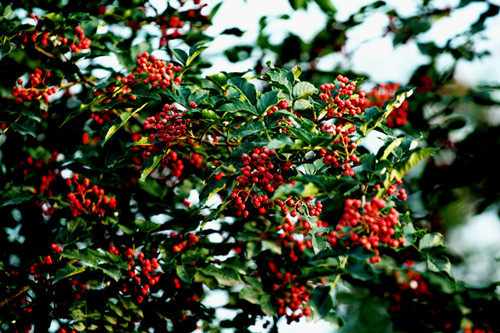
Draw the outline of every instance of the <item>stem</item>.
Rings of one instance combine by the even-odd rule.
[[[342,272],[341,272],[337,274],[334,280],[331,284],[330,286],[330,290],[333,291],[336,287],[339,281],[342,274]],[[345,267],[348,260],[348,258],[346,255],[345,257],[341,259],[340,265],[339,267],[343,270]]]
[[[20,291],[19,291],[15,294],[7,298],[0,303],[0,308],[1,308],[9,303],[9,302],[18,297],[29,290],[31,286],[27,285],[23,287],[22,287]]]

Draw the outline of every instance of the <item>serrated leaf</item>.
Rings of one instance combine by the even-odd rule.
[[[300,99],[317,93],[318,89],[312,84],[308,82],[298,82],[293,88],[292,96],[295,98]]]
[[[256,99],[257,94],[256,87],[245,78],[239,77],[234,77],[230,79],[229,79],[228,83],[239,91],[245,98],[250,104],[255,105],[257,102],[257,97]]]
[[[58,270],[55,275],[54,277],[53,284],[55,284],[61,280],[79,274],[83,272],[87,269],[87,266],[85,266],[77,267],[70,264],[68,264],[63,268]]]
[[[235,99],[231,102],[223,105],[217,111],[236,112],[243,111],[252,113],[252,114],[257,116],[258,114],[254,106],[247,102],[242,101]]]
[[[280,72],[275,71],[271,71],[273,72],[266,73],[266,75],[271,84],[282,90],[287,94],[290,95],[293,89],[292,84],[288,78]]]
[[[428,253],[427,256],[426,267],[431,271],[439,273],[445,273],[450,277],[452,277],[451,266],[450,259],[443,255],[435,255],[431,253]]]
[[[329,314],[333,308],[333,301],[331,295],[331,288],[328,286],[318,286],[311,292],[310,302],[315,310],[315,312],[320,316],[318,317],[323,318]]]
[[[180,49],[173,49],[172,52],[176,59],[180,62],[183,67],[186,66],[187,61],[189,57],[189,55],[184,50]]]
[[[437,232],[431,232],[433,233],[429,233],[425,234],[419,242],[419,249],[422,250],[428,249],[440,246],[444,246],[444,236],[441,234]]]
[[[397,147],[401,144],[402,140],[403,139],[399,138],[397,139],[396,139],[385,149],[383,154],[381,158],[381,160],[387,159],[387,158],[394,150]]]
[[[220,87],[223,88],[227,85],[228,79],[227,75],[226,74],[221,72],[216,74],[208,75],[207,78],[215,83]]]
[[[425,148],[417,150],[411,153],[409,157],[395,166],[395,171],[394,175],[401,179],[405,176],[407,172],[423,160],[428,157],[435,153],[439,149],[435,148]]]
[[[313,108],[313,104],[307,100],[305,99],[298,99],[293,101],[293,109],[298,111],[303,110],[311,109]]]
[[[278,90],[271,90],[273,91],[266,92],[262,94],[259,98],[257,102],[257,112],[261,115],[274,106],[278,104],[279,100],[278,96],[279,92]]]
[[[123,113],[115,120],[107,131],[104,138],[103,145],[122,127],[123,127],[128,120],[135,114],[144,108],[148,103],[143,104],[143,105],[132,112],[125,112]]]
[[[310,237],[311,237],[312,247],[315,254],[317,254],[325,250],[329,250],[331,247],[327,240],[322,236],[315,233],[311,231],[309,231]]]
[[[272,303],[272,298],[270,294],[265,294],[260,297],[260,301],[259,302],[262,312],[267,315],[270,316],[274,315],[276,312],[276,308]]]
[[[200,269],[201,273],[214,277],[220,285],[227,286],[234,286],[242,283],[243,282],[240,277],[233,269],[225,268],[219,268],[212,265],[210,265]]]
[[[246,286],[238,293],[238,297],[247,301],[253,304],[258,304],[260,301],[260,294],[250,286]]]
[[[139,180],[140,182],[144,182],[148,176],[157,166],[166,154],[162,154],[158,155],[155,155],[151,158],[150,156],[146,161],[150,161],[151,164],[150,164],[142,170],[140,179]]]

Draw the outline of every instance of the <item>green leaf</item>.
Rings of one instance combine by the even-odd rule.
[[[77,267],[70,264],[68,264],[63,268],[58,270],[55,275],[54,277],[53,284],[55,284],[61,280],[79,274],[83,272],[87,269],[88,266],[83,266]]]
[[[311,109],[313,108],[313,104],[307,100],[305,99],[298,99],[293,101],[293,109],[297,111]]]
[[[180,49],[173,49],[172,51],[176,59],[180,62],[182,66],[186,66],[187,61],[189,57],[189,56],[184,50]]]
[[[0,206],[1,207],[11,205],[18,205],[26,201],[32,200],[31,199],[35,196],[31,193],[26,191],[22,191],[18,189],[12,189],[6,193],[2,196],[2,202]]]
[[[243,282],[240,277],[238,273],[236,273],[233,269],[225,268],[219,268],[213,265],[210,265],[205,267],[200,270],[203,274],[214,277],[220,285],[227,286],[234,286],[242,283]]]
[[[209,47],[205,45],[207,45],[209,41],[204,40],[206,41],[200,41],[196,43],[190,48],[189,52],[189,56],[186,60],[185,67],[189,67],[193,62],[204,50],[208,48]]]
[[[293,146],[294,142],[289,136],[289,135],[284,134],[286,135],[281,135],[273,138],[267,145],[268,150],[269,149],[278,149],[282,148],[286,146]]]
[[[145,162],[146,167],[144,167],[141,173],[141,176],[139,180],[140,182],[144,182],[149,174],[154,170],[166,154],[167,153],[163,154],[155,155],[153,157],[149,157]]]
[[[250,104],[254,105],[258,102],[257,101],[256,95],[257,97],[256,87],[245,78],[239,77],[234,77],[228,80],[230,86],[231,86],[237,89],[245,98]]]
[[[12,44],[10,42],[6,41],[6,42],[0,45],[0,60],[7,55],[13,50]]]
[[[135,114],[144,108],[148,103],[146,103],[134,111],[132,112],[125,112],[120,115],[120,117],[115,120],[107,131],[104,138],[103,145],[122,127],[123,127],[128,120]]]
[[[331,247],[327,240],[322,236],[317,234],[311,230],[309,233],[311,238],[312,246],[314,253],[317,254],[325,250],[329,250]]]
[[[300,99],[317,93],[318,89],[312,84],[308,82],[299,82],[293,87],[293,91],[292,96],[295,98]]]
[[[64,250],[61,254],[61,256],[71,259],[76,259],[89,265],[101,271],[116,281],[120,280],[122,276],[119,269],[127,269],[128,267],[125,263],[121,263],[117,262],[113,263],[113,266],[109,265],[104,265],[110,262],[108,256],[96,250],[90,249],[85,249],[80,251],[76,250]]]
[[[443,255],[436,255],[431,253],[427,253],[427,259],[426,264],[428,269],[431,271],[439,273],[444,273],[448,275],[448,276],[452,278],[451,265],[449,258]]]
[[[259,98],[257,102],[257,112],[261,115],[263,115],[268,110],[279,103],[279,99],[278,97],[279,91],[277,90],[271,90],[273,91],[266,92],[262,94]]]
[[[273,304],[272,302],[272,298],[270,294],[265,294],[260,297],[260,302],[259,302],[261,309],[263,313],[269,316],[276,314],[276,308]]]
[[[401,179],[405,176],[407,172],[423,160],[428,157],[435,153],[439,149],[435,148],[423,148],[411,153],[410,156],[403,161],[399,163],[395,166],[395,171],[394,175]]]
[[[208,75],[207,78],[215,83],[220,87],[224,89],[227,84],[228,80],[228,78],[226,74],[221,72],[216,74]]]
[[[444,246],[443,239],[444,241],[444,236],[441,234],[437,232],[431,232],[433,233],[429,233],[425,234],[419,242],[419,249],[422,250],[428,249],[440,246]]]
[[[245,111],[257,116],[258,114],[254,106],[248,103],[249,102],[244,102],[237,99],[233,99],[232,102],[223,105],[217,110],[219,111],[234,112]]]
[[[326,317],[331,311],[334,307],[333,301],[330,293],[332,289],[328,286],[318,286],[313,290],[310,298],[310,302],[318,315],[322,318]]]
[[[323,12],[331,14],[336,13],[336,9],[331,0],[314,0]]]
[[[307,144],[307,145],[311,145],[312,140],[312,136],[311,133],[310,133],[305,130],[301,128],[300,128],[291,127],[287,129],[296,136]]]
[[[392,142],[389,145],[384,151],[384,152],[381,158],[380,159],[382,160],[387,159],[387,158],[394,150],[397,147],[401,144],[402,140],[403,139],[400,138],[396,139]]]
[[[272,71],[265,74],[267,79],[269,80],[272,85],[284,91],[286,94],[291,95],[293,88],[292,89],[292,84],[293,80],[289,80],[285,75],[280,72],[276,71]],[[293,73],[292,76],[293,78]]]
[[[249,286],[245,286],[238,294],[238,297],[247,301],[253,304],[258,304],[260,301],[260,295],[256,290]]]

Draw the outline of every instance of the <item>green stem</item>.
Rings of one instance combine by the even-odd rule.
[[[342,272],[341,272],[337,274],[333,282],[331,283],[330,287],[330,291],[333,291],[336,287],[339,281],[342,274]],[[345,257],[341,259],[340,266],[339,266],[342,270],[344,269],[346,265],[348,260],[348,256],[345,256]]]

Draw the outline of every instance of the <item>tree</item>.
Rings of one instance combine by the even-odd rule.
[[[474,166],[467,155],[457,155],[455,163],[442,166],[434,158],[447,149],[467,150],[474,157],[487,159],[494,148],[493,127],[477,131],[456,143],[449,141],[450,132],[465,125],[456,113],[462,103],[496,106],[490,87],[444,93],[453,77],[453,67],[444,75],[435,67],[439,53],[448,52],[457,61],[485,56],[474,49],[475,36],[485,28],[486,20],[497,15],[499,7],[490,3],[461,43],[449,41],[444,47],[418,41],[418,35],[430,29],[432,20],[448,15],[453,9],[433,7],[432,1],[424,1],[416,17],[403,17],[379,0],[342,22],[332,19],[310,44],[291,34],[279,45],[272,45],[262,31],[256,46],[264,53],[280,55],[273,60],[261,59],[252,72],[201,74],[210,65],[203,55],[212,39],[204,33],[220,6],[207,13],[201,1],[170,1],[162,12],[149,2],[123,0],[111,2],[16,1],[0,8],[2,84],[0,206],[3,224],[0,253],[0,328],[6,331],[103,331],[124,332],[222,330],[248,331],[259,320],[267,331],[277,331],[278,320],[298,321],[302,318],[328,320],[345,332],[493,332],[499,328],[494,316],[500,306],[495,281],[476,288],[454,278],[451,265],[461,261],[444,246],[445,226],[435,223],[444,216],[440,206],[451,203],[444,194],[462,187],[481,197],[480,211],[497,202],[494,171],[477,174],[478,179],[452,179],[456,169],[465,172]],[[348,31],[376,10],[389,16],[388,32],[396,45],[416,40],[421,51],[432,61],[416,71],[407,87],[385,82],[372,89],[360,89],[362,75],[341,67],[328,72],[315,69],[317,60],[329,53],[342,51]],[[235,311],[233,320],[218,320],[212,307],[203,300],[214,289],[228,294],[225,308]],[[229,60],[238,61],[244,53],[251,54],[253,46],[239,45],[225,53]],[[327,0],[314,2],[331,17],[336,10]],[[420,111],[430,104],[443,107],[429,118]],[[370,133],[383,137],[380,147],[370,146]],[[104,60],[111,56],[122,65],[117,70]],[[290,1],[295,11],[313,3]],[[414,176],[407,173],[418,164],[424,171]],[[243,32],[236,27],[223,33],[240,36]],[[463,1],[454,10],[470,5]]]

